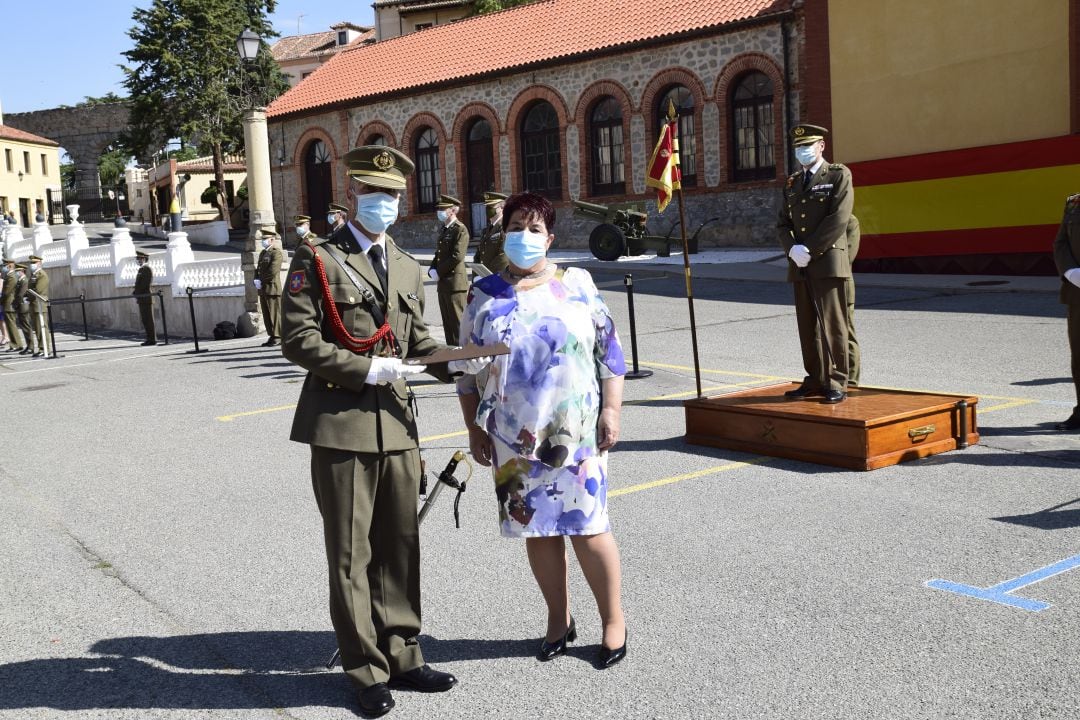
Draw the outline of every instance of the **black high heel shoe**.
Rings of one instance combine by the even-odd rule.
[[[625,658],[626,654],[628,631],[624,633],[624,642],[621,647],[614,649],[610,649],[602,645],[597,655],[596,662],[597,669],[605,669],[611,667]]]
[[[554,642],[542,641],[541,647],[537,655],[538,660],[546,662],[566,653],[567,643],[577,640],[576,623],[571,615],[567,630],[563,637]]]

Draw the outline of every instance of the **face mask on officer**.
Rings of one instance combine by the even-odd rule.
[[[445,223],[448,218],[448,212],[442,209],[438,209],[436,213],[437,217],[440,222]]]
[[[399,198],[383,192],[371,192],[357,196],[357,209],[355,218],[360,225],[369,232],[381,235],[389,226],[395,222],[398,216]]]
[[[814,165],[818,158],[817,143],[801,145],[795,147],[794,152],[797,160],[803,167],[810,167]]]
[[[326,219],[327,223],[332,226],[337,223],[337,212],[327,213]]]
[[[295,231],[298,237],[303,238],[307,234],[309,230],[309,226],[305,223],[304,225],[296,226]]]
[[[265,237],[261,239],[261,244],[264,249],[266,249],[270,247],[271,242],[270,238],[266,237]]]
[[[41,269],[41,264],[39,263],[35,263],[31,264],[31,270],[32,272],[36,272]]]
[[[537,264],[546,254],[548,236],[525,230],[506,233],[506,236],[503,249],[509,261],[515,266],[522,269],[527,269]]]

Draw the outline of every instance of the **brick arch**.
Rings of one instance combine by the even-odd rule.
[[[505,130],[509,143],[511,174],[511,191],[515,192],[523,188],[519,136],[519,123],[524,112],[536,102],[541,100],[549,102],[554,108],[558,116],[560,137],[565,137],[565,131],[571,120],[566,102],[560,93],[549,86],[541,85],[532,85],[518,94],[511,103],[507,116]],[[567,200],[569,183],[568,172],[568,161],[565,146],[560,146],[560,159],[562,183],[561,200]]]
[[[579,166],[582,170],[582,197],[591,197],[593,164],[591,150],[591,137],[589,123],[591,112],[598,101],[606,97],[614,97],[620,104],[623,116],[623,154],[624,172],[628,189],[632,187],[633,167],[631,147],[631,131],[630,124],[634,109],[631,96],[622,84],[609,80],[603,80],[594,83],[586,88],[580,95],[574,115],[579,137]]]
[[[501,126],[496,112],[490,105],[480,102],[472,102],[463,107],[458,113],[454,121],[451,138],[456,150],[456,173],[458,193],[463,202],[478,202],[481,198],[466,198],[469,194],[467,166],[467,132],[474,120],[482,118],[488,122],[492,129],[492,157],[494,178],[496,191],[505,192],[501,187],[501,171],[500,140],[504,130]]]
[[[703,117],[702,112],[706,102],[712,100],[704,84],[695,73],[685,67],[672,67],[659,72],[650,79],[643,90],[640,108],[643,118],[650,149],[658,136],[660,128],[655,106],[662,94],[672,85],[684,85],[694,94],[695,100],[694,119],[695,153],[695,167],[698,187],[704,188],[705,168],[703,127]]]
[[[374,135],[381,135],[385,137],[389,146],[397,147],[397,142],[396,137],[391,127],[381,120],[374,120],[365,124],[361,129],[356,138],[355,146],[358,147],[366,143],[367,139]]]
[[[435,131],[439,145],[439,185],[440,193],[446,192],[446,151],[448,139],[445,129],[440,119],[432,113],[426,112],[421,112],[412,116],[407,122],[403,130],[399,149],[416,162],[413,153],[416,137],[423,128],[430,127]],[[407,180],[407,192],[410,196],[413,210],[419,213],[419,195],[417,183],[417,177],[414,172]]]
[[[733,111],[731,93],[735,85],[748,73],[756,71],[764,73],[773,84],[773,101],[772,106],[774,122],[773,136],[776,179],[781,180],[785,177],[784,160],[786,153],[784,119],[784,104],[785,90],[782,70],[770,56],[753,52],[739,55],[731,59],[722,69],[715,86],[715,98],[720,110],[720,173],[721,183],[733,183],[734,161],[734,145],[732,141],[733,121]]]
[[[343,179],[338,177],[339,172],[344,173],[336,145],[329,131],[320,126],[308,126],[298,139],[294,147],[293,158],[294,175],[300,198],[298,207],[302,213],[308,205],[308,191],[304,176],[305,166],[304,156],[310,143],[315,140],[320,140],[327,144],[333,165],[331,169],[331,198],[338,198],[344,186]],[[283,229],[289,225],[292,219],[282,217],[280,221]]]

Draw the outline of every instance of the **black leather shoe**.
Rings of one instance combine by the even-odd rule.
[[[1056,424],[1055,429],[1064,432],[1071,432],[1080,430],[1080,412],[1075,412],[1067,419],[1060,423]]]
[[[153,346],[157,344],[157,342],[155,341],[148,341],[141,342],[141,346]]]
[[[29,348],[24,348],[19,351],[20,356],[21,355],[31,354],[31,351]]]
[[[610,649],[602,645],[596,659],[596,665],[598,669],[605,669],[614,665],[625,658],[628,634],[628,630],[624,635],[624,642],[621,647],[614,649]]]
[[[423,692],[442,692],[450,690],[457,682],[456,677],[449,673],[435,670],[425,664],[411,670],[392,677],[390,683],[394,687],[402,687]]]
[[[275,338],[271,338],[262,344],[262,346],[269,347],[276,346],[280,344],[279,340]]]
[[[544,662],[549,661],[560,655],[565,654],[567,649],[567,643],[575,641],[577,637],[575,621],[571,615],[567,630],[563,637],[554,642],[542,641],[541,647],[537,654],[537,659]]]
[[[379,717],[389,712],[396,705],[389,689],[385,683],[377,683],[359,691],[359,702],[362,712],[369,717]]]
[[[846,399],[847,395],[846,392],[835,389],[829,389],[824,395],[822,403],[827,404],[836,404],[841,402]]]
[[[820,388],[804,383],[797,388],[785,392],[784,397],[791,399],[801,399],[813,396],[818,396],[823,394],[823,392]]]

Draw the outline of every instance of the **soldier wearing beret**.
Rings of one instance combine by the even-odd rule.
[[[153,299],[150,294],[153,282],[153,271],[149,264],[149,254],[139,249],[136,253],[136,262],[138,267],[133,294],[136,298],[139,309],[140,317],[145,333],[145,341],[140,345],[147,346],[152,346],[157,344],[153,310]]]
[[[488,222],[480,237],[479,245],[475,253],[473,262],[481,264],[492,273],[499,273],[508,266],[509,262],[503,250],[504,236],[502,226],[502,209],[507,196],[503,194],[494,192],[487,192],[483,195]]]
[[[806,374],[800,387],[786,393],[792,400],[822,395],[824,403],[839,403],[845,399],[850,378],[850,360],[854,350],[849,344],[849,297],[853,292],[848,230],[851,222],[854,197],[850,171],[843,164],[827,163],[823,156],[827,129],[818,126],[801,123],[792,129],[791,136],[800,169],[787,179],[778,220],[779,241],[789,256],[788,281],[793,283],[798,330],[804,367]],[[853,296],[851,315],[853,323]]]
[[[1056,426],[1058,430],[1072,432],[1080,430],[1080,193],[1067,198],[1065,205],[1064,216],[1054,243],[1054,257],[1056,266],[1062,278],[1062,283],[1059,297],[1061,302],[1067,306],[1067,333],[1071,357],[1071,370],[1077,402],[1070,417]]]
[[[330,233],[334,232],[345,224],[348,220],[349,209],[344,205],[337,203],[330,203],[328,207],[327,221]]]
[[[15,292],[18,281],[18,275],[15,261],[9,258],[3,258],[3,265],[4,269],[2,291],[2,305],[4,316],[4,322],[9,341],[8,352],[20,352],[26,347],[26,340],[22,335],[17,323],[17,313],[15,305]]]
[[[430,277],[437,281],[437,292],[446,341],[449,345],[458,346],[460,318],[465,308],[469,284],[466,271],[465,260],[469,239],[469,230],[457,217],[461,202],[453,197],[442,194],[436,204],[437,216],[441,225],[434,257],[428,272]]]
[[[32,254],[29,258],[30,266],[30,274],[28,280],[28,286],[29,312],[28,316],[29,326],[29,349],[34,357],[43,356],[47,350],[47,346],[43,316],[46,311],[46,304],[48,300],[49,286],[48,276],[42,265],[42,258]]]
[[[258,292],[262,314],[268,338],[262,346],[275,346],[280,344],[280,321],[282,286],[281,271],[284,257],[279,236],[273,229],[263,229],[261,240],[262,249],[258,258],[256,268],[256,277],[252,280]]]
[[[421,474],[417,431],[406,378],[426,368],[403,363],[404,358],[421,358],[444,348],[431,337],[424,321],[424,278],[420,264],[396,246],[385,230],[397,220],[399,197],[414,166],[409,158],[391,147],[363,146],[345,154],[351,221],[324,240],[314,238],[299,245],[292,260],[282,301],[282,348],[285,358],[308,370],[294,417],[290,439],[310,445],[313,488],[323,522],[330,583],[330,612],[345,672],[358,687],[361,711],[372,716],[383,715],[395,705],[389,688],[396,685],[429,692],[450,690],[457,679],[426,666],[417,640],[420,630],[420,576],[417,501]],[[427,366],[428,373],[449,382],[445,364]]]

